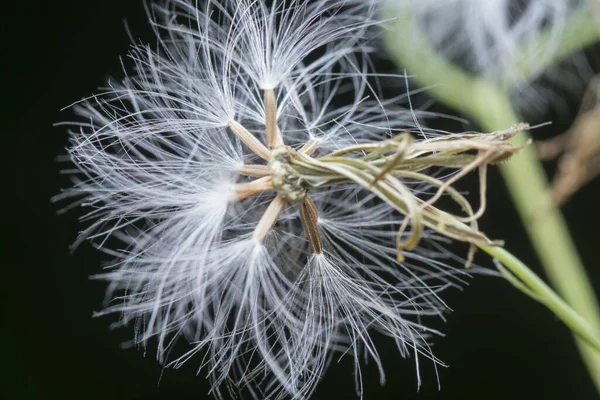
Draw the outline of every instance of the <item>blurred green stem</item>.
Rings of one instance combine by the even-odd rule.
[[[517,258],[502,247],[481,246],[480,248],[499,261],[502,265],[501,270],[509,280],[518,288],[538,301],[545,305],[569,327],[572,331],[576,333],[580,339],[584,341],[597,352],[600,352],[600,334],[589,325],[586,320],[582,317],[566,303],[547,285],[522,262]]]
[[[580,260],[560,211],[554,207],[548,194],[548,183],[543,169],[533,148],[526,147],[509,161],[500,166],[505,181],[532,243],[552,284],[569,305],[584,318],[594,332],[600,332],[600,309],[584,268]],[[390,7],[385,15],[392,20],[384,38],[389,52],[396,63],[415,75],[414,79],[439,101],[472,118],[485,131],[490,132],[506,128],[521,121],[510,101],[509,91],[492,81],[470,75],[438,54],[418,27],[414,18],[405,11]],[[515,69],[508,73],[504,83],[513,83],[527,80],[540,71],[565,59],[571,54],[597,41],[598,35],[591,10],[582,9],[571,16],[565,27],[561,41],[555,44],[556,52],[554,56],[541,61],[526,55],[526,51],[531,48],[531,43],[523,47],[523,60],[515,63]],[[600,393],[600,354],[581,339],[575,339],[597,389]],[[550,37],[548,32],[542,32],[533,42],[542,47]],[[524,143],[530,138],[523,132],[515,137],[515,144]],[[497,253],[494,257],[502,258]]]

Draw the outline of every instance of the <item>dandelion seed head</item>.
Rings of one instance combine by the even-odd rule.
[[[378,332],[392,339],[404,357],[426,358],[441,366],[428,347],[429,336],[440,334],[420,322],[423,316],[442,316],[447,309],[438,292],[459,284],[464,273],[447,266],[439,257],[445,241],[426,228],[417,237],[439,252],[417,247],[406,252],[404,263],[397,260],[398,240],[411,235],[401,232],[405,216],[367,189],[323,169],[319,156],[388,137],[393,148],[411,143],[392,141],[393,133],[411,126],[414,112],[397,105],[407,94],[390,99],[380,99],[366,52],[366,31],[377,24],[375,1],[275,1],[269,6],[262,1],[240,0],[220,1],[166,0],[151,8],[150,18],[159,42],[156,48],[135,44],[128,57],[134,68],[124,68],[125,77],[72,107],[79,119],[71,123],[69,156],[76,169],[72,171],[73,187],[56,197],[84,206],[83,222],[87,224],[76,244],[88,239],[114,259],[97,278],[109,282],[109,304],[97,315],[120,314],[122,325],[135,325],[137,345],[157,342],[157,360],[174,368],[194,361],[213,383],[212,392],[219,398],[246,390],[255,398],[309,398],[336,352],[354,358],[358,395],[362,395],[359,360],[365,354],[374,361],[384,382],[383,366],[370,332]],[[431,184],[408,180],[405,193],[411,206],[417,204],[411,193],[431,191]],[[301,180],[290,160],[294,157],[309,170]],[[179,339],[190,344],[183,355],[171,352]],[[332,174],[341,184],[327,186],[321,181]],[[340,94],[354,99],[349,105],[337,105]],[[398,180],[383,183],[405,187]]]

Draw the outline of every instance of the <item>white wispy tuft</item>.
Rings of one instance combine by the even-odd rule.
[[[559,50],[558,43],[563,38],[566,22],[573,13],[590,5],[590,0],[529,0],[525,1],[501,0],[386,0],[405,13],[409,13],[418,19],[420,32],[446,57],[476,75],[482,75],[499,83],[510,82],[510,88],[517,91],[515,100],[519,101],[519,96],[526,96],[526,100],[519,102],[532,108],[546,97],[550,97],[547,89],[542,85],[531,86],[532,81],[542,76],[550,78],[560,86],[569,89],[575,84],[581,86],[583,79],[576,79],[573,74],[583,74],[587,77],[591,72],[587,70],[587,63],[580,55],[569,60],[576,63],[576,71],[556,69],[556,64],[549,69],[547,61],[553,60]],[[541,32],[545,34],[544,45],[540,45],[538,39]],[[521,76],[523,65],[527,65],[528,73],[526,77]]]
[[[249,175],[264,173],[269,113],[263,93],[276,93],[276,121],[285,143],[297,149],[310,142],[319,154],[384,137],[401,128],[415,129],[410,112],[395,105],[403,96],[382,101],[373,87],[365,45],[366,31],[376,25],[374,4],[368,1],[273,1],[271,6],[252,0],[209,1],[173,0],[151,7],[151,20],[159,40],[157,48],[135,45],[128,56],[133,67],[119,83],[113,82],[98,94],[73,105],[81,120],[71,123],[69,157],[76,167],[72,172],[74,186],[56,198],[73,200],[87,211],[82,220],[88,223],[75,245],[87,238],[116,259],[97,278],[109,281],[110,305],[98,315],[119,313],[123,324],[135,323],[135,342],[144,346],[152,339],[158,343],[157,358],[175,368],[193,359],[213,382],[213,393],[223,398],[226,392],[249,391],[255,398],[309,398],[334,354],[341,352],[354,358],[358,391],[361,395],[359,358],[366,354],[375,362],[385,380],[380,358],[369,333],[375,331],[392,338],[403,356],[425,357],[440,363],[430,352],[426,339],[436,333],[421,323],[421,316],[440,315],[447,309],[437,293],[457,283],[459,274],[438,260],[444,244],[433,235],[423,234],[428,245],[406,253],[406,262],[397,261],[396,236],[404,217],[368,191],[348,184],[312,191],[323,248],[309,245],[298,205],[278,203],[272,190],[254,190]],[[190,347],[185,354],[174,354],[174,342],[185,339]],[[273,213],[280,216],[270,231],[266,217]],[[339,96],[353,99],[349,105],[338,106]],[[414,187],[416,192],[432,190],[423,185]]]

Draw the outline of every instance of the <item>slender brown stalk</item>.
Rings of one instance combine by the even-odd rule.
[[[319,217],[317,208],[310,196],[307,196],[305,200],[301,205],[300,210],[301,219],[310,244],[313,249],[315,254],[322,254],[322,241],[320,232],[318,226],[318,219]]]
[[[254,231],[253,235],[253,239],[258,242],[262,242],[268,233],[273,227],[277,222],[286,204],[286,200],[279,196],[278,196],[270,203],[265,212],[259,221]]]
[[[241,183],[234,185],[234,189],[235,193],[233,200],[235,201],[239,201],[260,193],[273,189],[273,185],[271,176],[266,176],[247,183]]]
[[[228,125],[232,132],[252,151],[257,155],[265,160],[269,160],[270,156],[270,151],[251,133],[243,126],[235,120],[231,120]]]
[[[280,131],[277,125],[277,106],[276,97],[275,93],[273,89],[266,89],[264,92],[264,100],[266,124],[266,132],[267,142],[270,148],[275,148],[280,146],[284,144],[282,136]]]

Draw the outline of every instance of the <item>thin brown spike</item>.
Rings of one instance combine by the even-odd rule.
[[[267,161],[270,159],[270,151],[251,133],[243,126],[235,120],[231,120],[228,125],[232,132],[252,151],[257,155]]]
[[[310,244],[316,254],[322,254],[322,241],[320,232],[318,226],[318,219],[319,217],[317,208],[310,196],[307,196],[305,201],[301,204],[300,211],[301,219]]]
[[[304,155],[309,156],[310,156],[317,150],[319,142],[317,139],[312,138],[306,143],[302,146],[298,152]]]
[[[234,187],[235,194],[233,200],[235,201],[239,201],[260,193],[273,189],[272,178],[269,176],[257,179],[251,182],[235,184]]]
[[[273,89],[266,89],[264,92],[264,98],[266,132],[267,141],[270,148],[275,148],[280,146],[284,144],[282,136],[279,129],[277,125],[277,106],[276,97],[275,93]]]
[[[262,242],[269,232],[277,222],[286,204],[286,200],[279,196],[277,196],[270,204],[261,218],[256,227],[253,234],[253,239],[258,242]]]
[[[264,165],[255,165],[252,164],[248,165],[243,165],[236,170],[241,174],[249,177],[253,177],[260,178],[268,176],[271,174],[268,166]]]

